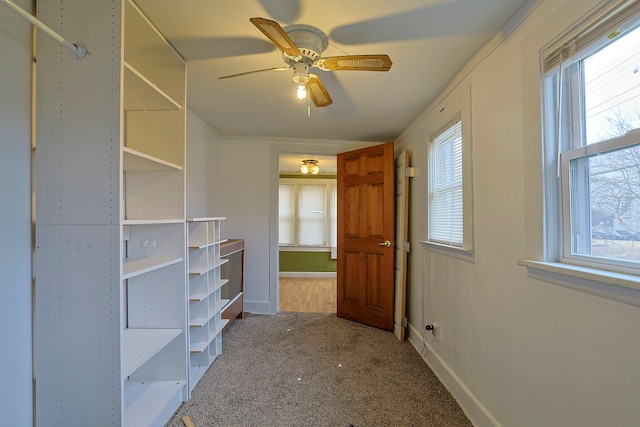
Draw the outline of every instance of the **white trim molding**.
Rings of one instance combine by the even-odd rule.
[[[337,278],[337,272],[280,272],[278,277],[296,277],[317,278]]]
[[[634,275],[618,273],[556,262],[548,262],[520,259],[518,264],[527,268],[528,277],[561,286],[624,303],[640,307],[640,277]]]

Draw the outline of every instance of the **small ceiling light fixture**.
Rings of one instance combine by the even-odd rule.
[[[297,99],[301,100],[306,98],[307,96],[306,86],[303,84],[301,84],[297,86],[297,88],[296,95]]]
[[[306,98],[307,94],[306,85],[310,78],[309,71],[309,64],[300,62],[293,65],[292,69],[293,71],[293,81],[297,88],[296,93],[297,99],[301,100]]]
[[[299,169],[302,174],[311,174],[316,175],[319,173],[320,169],[318,165],[317,166],[318,161],[316,160],[308,159],[310,160],[303,160],[303,164],[301,165]]]

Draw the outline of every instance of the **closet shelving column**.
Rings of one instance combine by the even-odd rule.
[[[186,278],[185,172],[185,63],[132,1],[126,0],[125,5],[123,85],[124,138],[122,144],[122,249],[124,258],[122,269],[122,373],[124,411],[123,424],[132,426],[149,425],[163,425],[188,395]]]
[[[60,33],[72,35],[86,45],[90,54],[82,60],[73,59],[58,43],[46,37],[38,37],[37,49],[36,116],[37,135],[36,164],[35,332],[34,337],[35,417],[37,425],[74,425],[163,426],[188,395],[187,298],[185,192],[185,63],[132,1],[47,0],[37,3],[37,17]]]
[[[221,287],[229,280],[221,278],[220,267],[229,260],[220,258],[220,245],[227,240],[220,238],[220,225],[225,217],[204,217],[202,218],[188,218],[188,238],[189,306],[189,341],[190,363],[189,389],[192,390],[214,360],[222,351],[221,331],[229,321],[221,318],[221,312],[229,301],[221,298]]]

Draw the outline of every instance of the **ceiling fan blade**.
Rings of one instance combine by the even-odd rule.
[[[281,26],[277,22],[263,18],[256,17],[254,18],[250,18],[250,22],[252,23],[270,39],[278,49],[288,56],[295,58],[301,57],[301,53],[294,43]]]
[[[309,74],[309,80],[307,84],[310,96],[316,107],[324,107],[329,105],[333,102],[326,89],[321,81],[316,74]]]
[[[242,76],[267,71],[279,71],[288,70],[291,68],[289,67],[272,67],[274,68],[269,68],[256,70],[245,72],[229,75],[219,77],[219,79],[224,79]]]
[[[389,56],[385,54],[379,54],[375,55],[360,55],[336,56],[317,59],[315,66],[325,71],[334,70],[346,70],[369,71],[387,71],[391,68],[392,62]]]

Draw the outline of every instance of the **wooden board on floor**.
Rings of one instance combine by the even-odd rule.
[[[280,291],[280,311],[307,312],[332,313],[336,313],[336,278],[314,278],[292,277],[281,277],[279,285]]]

